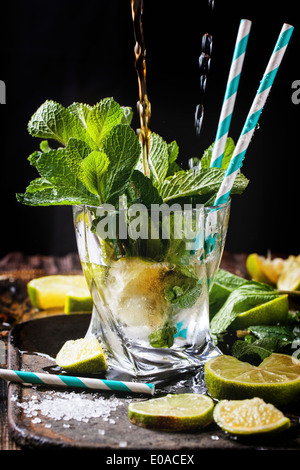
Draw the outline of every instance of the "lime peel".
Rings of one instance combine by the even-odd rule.
[[[165,396],[140,402],[133,402],[129,404],[128,409],[129,420],[134,424],[144,427],[166,431],[182,431],[202,428],[208,425],[213,419],[213,415],[214,403],[212,399],[206,395],[194,393],[184,393],[180,394],[169,394]]]

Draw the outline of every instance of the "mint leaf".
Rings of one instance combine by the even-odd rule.
[[[228,166],[235,148],[235,146],[234,142],[232,138],[228,137],[226,141],[221,167],[223,169],[227,169]],[[204,153],[201,159],[201,168],[208,168],[210,167],[211,159],[213,151],[214,143],[210,145],[210,146]]]
[[[99,199],[92,195],[85,186],[70,169],[67,160],[67,149],[58,149],[45,152],[34,152],[29,158],[30,163],[36,167],[42,178],[34,180],[27,188],[25,194],[18,194],[17,199],[25,204],[32,205],[39,205],[40,198],[40,205],[59,204],[63,204],[64,199],[66,204],[75,203],[98,205]]]
[[[86,122],[86,128],[88,133],[96,144],[99,149],[102,142],[105,137],[111,130],[115,125],[120,124],[123,119],[124,114],[122,109],[119,104],[114,101],[113,98],[105,98],[98,103],[91,109],[87,115]]]
[[[221,334],[225,332],[238,315],[244,313],[252,308],[256,307],[256,306],[272,300],[278,295],[272,287],[255,281],[249,281],[236,289],[228,296],[228,297],[225,303],[212,319],[210,325],[212,334]]]
[[[89,193],[83,192],[71,186],[67,187],[64,186],[60,187],[55,186],[45,179],[41,178],[32,181],[23,194],[19,193],[16,196],[18,201],[26,205],[35,206],[64,205],[74,205],[79,204],[98,205],[99,200],[93,195]]]
[[[232,345],[231,355],[235,357],[239,360],[246,362],[248,362],[253,365],[257,366],[266,358],[270,356],[273,351],[265,348],[257,344],[249,344],[244,341],[238,340]]]
[[[186,171],[181,171],[170,177],[166,178],[159,188],[160,195],[166,203],[167,202],[179,198],[188,196],[199,195],[214,196],[218,190],[224,177],[224,170],[216,168],[206,168],[194,173],[192,170]],[[236,177],[231,193],[242,193],[248,184],[248,180],[240,173]]]
[[[153,347],[159,348],[172,347],[172,346],[174,342],[174,336],[177,332],[177,328],[169,323],[167,322],[163,327],[152,332],[148,337],[150,345]]]
[[[81,121],[85,129],[87,128],[87,119],[90,112],[92,108],[90,105],[82,103],[76,102],[75,102],[68,106],[67,110],[72,113],[75,117]]]
[[[91,143],[91,140],[88,136],[82,122],[78,119],[69,111],[61,105],[51,100],[47,100],[36,112],[32,117],[28,125],[28,131],[32,136],[47,139],[53,139],[65,145],[71,137],[74,137]]]
[[[103,142],[102,150],[108,158],[110,163],[105,175],[105,179],[103,185],[103,193],[102,198],[103,202],[108,202],[112,204],[116,203],[119,196],[125,193],[129,180],[137,163],[140,152],[140,144],[138,138],[133,130],[127,125],[119,124],[114,126]]]
[[[78,176],[81,174],[81,164],[84,159],[93,151],[88,144],[83,141],[74,138],[70,138],[67,145],[66,150],[66,156],[67,162],[72,171]]]
[[[152,133],[150,140],[150,153],[149,157],[150,177],[154,185],[159,186],[164,180],[167,174],[169,166],[169,152],[168,145],[158,134]],[[140,152],[140,157],[136,169],[142,172],[143,170],[143,153],[141,148]]]
[[[101,202],[101,197],[104,192],[103,183],[103,176],[107,169],[109,164],[109,160],[103,152],[99,151],[92,151],[81,163],[81,169],[80,178],[83,182],[88,190],[92,193],[99,196]]]
[[[143,204],[150,209],[151,204],[162,204],[162,200],[159,194],[157,188],[153,184],[150,178],[146,177],[143,173],[138,170],[134,170],[130,179],[126,190],[126,194],[131,204],[135,204],[139,203]]]
[[[222,269],[218,269],[213,285],[210,291],[209,300],[209,310],[211,319],[218,311],[225,302],[230,294],[238,287],[251,281],[247,281],[247,280]]]

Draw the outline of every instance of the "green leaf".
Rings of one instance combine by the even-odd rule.
[[[87,134],[82,122],[69,111],[61,105],[52,100],[48,100],[44,103],[43,103],[32,117],[28,125],[28,131],[32,136],[47,139],[53,139],[65,145],[66,145],[71,137],[74,137],[91,143],[91,140]]]
[[[38,184],[38,180],[34,180],[33,184],[29,185],[23,198],[24,204],[37,205],[40,198],[40,205],[58,204],[62,204],[64,199],[68,205],[72,200],[77,203],[98,205],[99,199],[94,197],[76,175],[72,171],[68,164],[67,157],[67,149],[58,149],[45,152],[34,152],[29,158],[31,164],[35,166],[42,177]]]
[[[71,138],[68,142],[66,149],[66,157],[68,165],[77,176],[80,176],[81,172],[81,164],[84,159],[93,151],[88,144],[83,141],[77,139]]]
[[[128,199],[131,204],[135,203],[139,203],[143,204],[150,209],[151,204],[162,204],[162,200],[159,194],[157,188],[153,184],[151,180],[138,170],[134,170],[130,179],[128,185],[126,192]]]
[[[102,141],[115,125],[120,124],[124,117],[123,111],[119,104],[114,101],[113,98],[105,98],[95,105],[89,112],[86,119],[86,125],[87,131],[97,145],[98,148],[100,148]]]
[[[152,132],[150,140],[150,153],[149,157],[150,177],[154,185],[159,186],[164,180],[167,174],[169,166],[169,152],[167,143],[157,134],[153,133]],[[140,157],[136,169],[142,172],[143,170],[143,152],[141,146],[140,151]],[[174,149],[174,153],[172,158],[174,158],[175,151]]]
[[[174,336],[177,332],[177,328],[169,323],[167,322],[163,327],[152,332],[149,336],[149,342],[152,347],[161,348],[169,347],[169,348],[173,346],[174,340]]]
[[[210,317],[212,318],[218,311],[225,302],[230,294],[237,288],[242,285],[250,282],[245,279],[235,275],[223,269],[219,269],[216,275],[215,280],[211,289],[209,297],[209,307]]]
[[[159,189],[160,194],[164,201],[164,202],[183,197],[197,195],[204,195],[208,196],[213,195],[217,192],[223,180],[225,171],[217,168],[206,168],[195,172],[191,170],[179,172],[172,176],[165,179]],[[248,180],[240,172],[236,178],[231,192],[241,194],[248,185]]]
[[[232,138],[228,137],[226,141],[221,167],[223,169],[227,169],[228,166],[235,148],[235,146],[234,142]],[[214,143],[210,145],[210,146],[204,153],[201,159],[201,168],[208,168],[210,167],[211,159],[213,151]]]
[[[117,201],[119,196],[125,193],[129,180],[137,163],[140,151],[140,144],[138,138],[133,130],[128,125],[121,124],[114,126],[103,142],[102,150],[107,156],[110,163],[105,175],[103,189],[104,187],[103,201],[113,204]]]
[[[257,344],[249,344],[244,341],[238,340],[232,345],[231,355],[242,361],[247,362],[253,365],[258,366],[263,360],[271,355],[273,351],[265,348]]]
[[[89,193],[83,192],[71,186],[67,187],[64,186],[60,187],[55,186],[43,178],[33,180],[27,188],[25,194],[17,193],[17,200],[25,205],[36,206],[63,205],[74,205],[79,204],[98,205],[98,198]]]
[[[80,178],[83,182],[89,191],[94,194],[99,195],[101,202],[102,198],[102,195],[104,191],[103,186],[103,176],[107,169],[109,164],[109,160],[103,152],[99,151],[92,151],[81,163],[81,171]]]
[[[76,102],[74,102],[66,109],[70,112],[79,120],[81,121],[85,129],[87,128],[87,119],[90,112],[92,108],[90,105],[82,103]]]
[[[255,281],[250,281],[245,284],[243,284],[232,292],[228,297],[225,303],[212,319],[210,325],[212,334],[221,334],[225,332],[238,315],[243,313],[259,305],[272,300],[278,296],[271,286],[266,285]]]

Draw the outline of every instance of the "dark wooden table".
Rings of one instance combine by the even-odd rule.
[[[73,253],[63,257],[40,256],[36,255],[32,256],[27,256],[18,252],[7,254],[0,262],[0,368],[6,368],[6,346],[8,334],[11,327],[18,322],[26,320],[32,317],[34,311],[27,296],[23,294],[19,298],[16,289],[16,284],[21,283],[24,287],[30,279],[43,275],[81,272],[81,265],[77,254]],[[21,450],[10,435],[7,414],[7,383],[0,378],[0,417],[1,421],[0,436],[0,450]],[[225,269],[244,277],[247,277],[245,266],[246,255],[242,254],[232,254],[225,252],[222,261],[221,266]]]

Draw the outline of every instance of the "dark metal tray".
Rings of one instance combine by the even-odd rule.
[[[145,396],[130,396],[105,392],[90,392],[79,390],[49,388],[45,386],[28,386],[10,383],[8,398],[8,415],[10,430],[13,437],[19,445],[29,447],[50,447],[82,449],[137,450],[181,450],[220,449],[245,450],[268,449],[300,449],[300,428],[299,424],[300,408],[299,402],[283,410],[290,417],[292,424],[291,428],[280,435],[267,438],[235,438],[223,432],[213,423],[202,431],[189,433],[164,432],[142,428],[131,424],[128,419],[127,409],[130,400],[146,399]],[[79,315],[61,315],[31,320],[17,324],[11,331],[8,344],[9,368],[40,372],[58,373],[54,359],[61,346],[69,339],[76,339],[85,335],[91,315],[77,314]],[[25,407],[33,402],[41,405],[54,396],[53,408],[55,412],[55,399],[62,393],[67,407],[73,402],[76,409],[76,398],[95,401],[105,399],[110,411],[109,416],[85,417],[79,421],[78,417],[67,420],[57,418],[39,410],[32,416]],[[167,392],[190,392],[191,379],[181,380],[180,385],[165,384],[161,389],[157,388],[158,395]],[[124,377],[113,377],[113,371],[109,371],[104,378],[119,378],[125,381]],[[114,409],[110,409],[113,396],[119,405]]]

